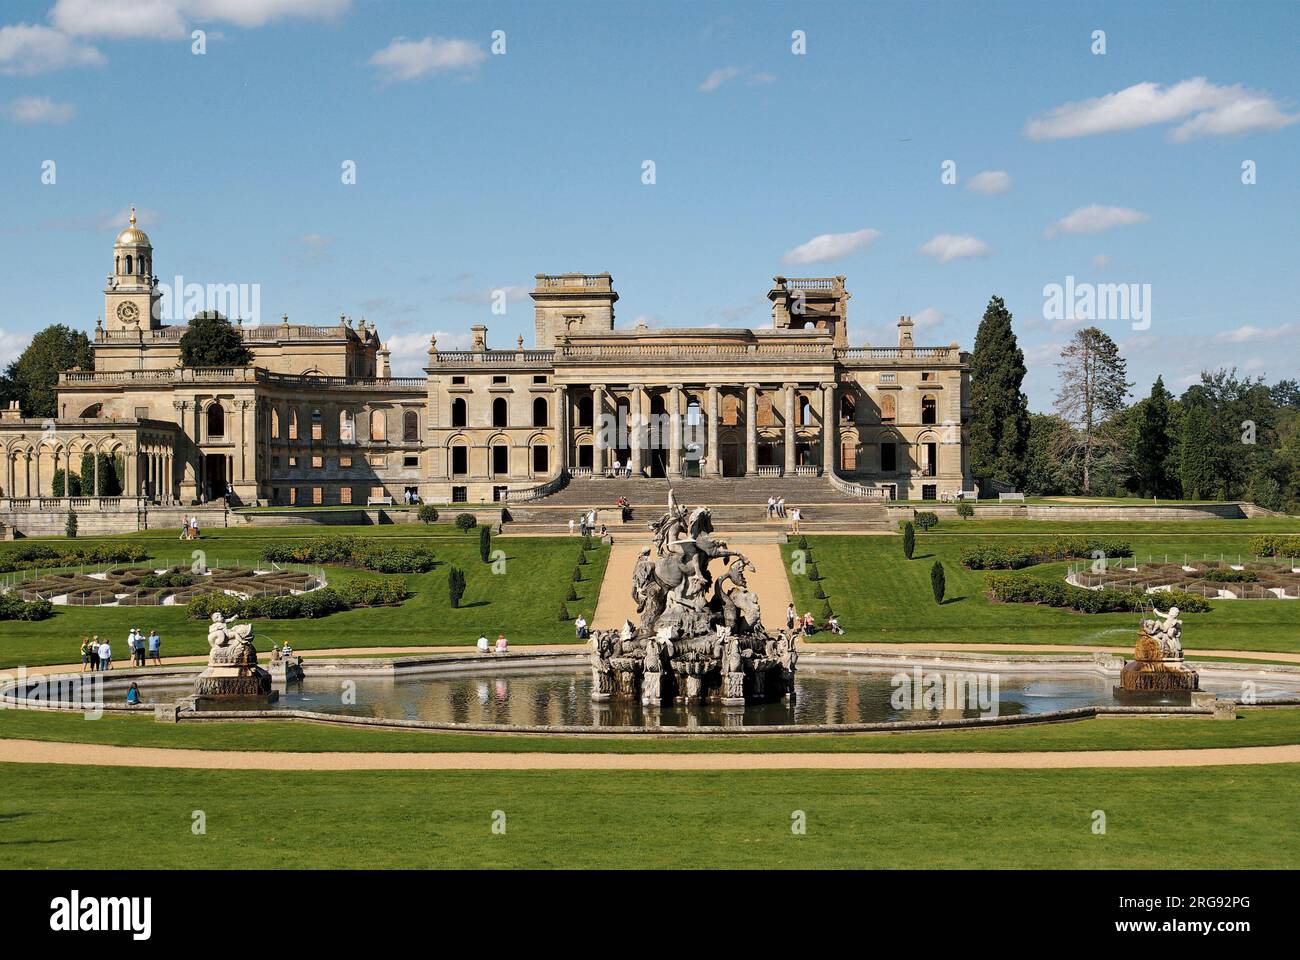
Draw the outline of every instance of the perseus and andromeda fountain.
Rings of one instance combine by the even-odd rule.
[[[713,701],[732,706],[793,697],[797,656],[793,634],[769,635],[762,623],[757,595],[750,589],[744,574],[756,572],[752,561],[714,536],[710,508],[681,505],[670,490],[667,512],[650,525],[654,543],[640,553],[633,572],[631,589],[640,624],[627,621],[620,630],[597,630],[591,636],[592,700],[640,699],[643,704]],[[716,578],[709,569],[714,560],[726,567]]]

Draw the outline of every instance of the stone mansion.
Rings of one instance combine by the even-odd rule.
[[[138,497],[143,504],[186,505],[229,497],[234,504],[303,506],[402,502],[408,494],[437,503],[537,499],[563,486],[573,476],[609,474],[614,464],[643,477],[819,476],[842,491],[866,498],[934,499],[972,488],[966,452],[969,356],[956,346],[915,346],[911,318],[898,320],[896,346],[849,346],[846,278],[776,278],[768,292],[773,320],[769,329],[614,327],[616,292],[609,274],[536,275],[534,346],[489,347],[487,327],[475,325],[470,350],[443,350],[431,339],[423,377],[392,377],[389,356],[374,325],[344,317],[332,325],[234,323],[255,357],[250,366],[212,369],[181,366],[179,341],[186,327],[161,323],[152,244],[133,219],[114,244],[103,319],[94,329],[94,368],[60,374],[56,419],[26,419],[18,408],[0,412],[0,509],[63,509],[54,478],[78,473],[85,453],[104,453],[117,468],[113,489],[81,489],[81,497]]]

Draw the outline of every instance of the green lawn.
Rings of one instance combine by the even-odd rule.
[[[944,521],[929,533],[918,532],[914,560],[904,560],[900,537],[807,536],[808,543],[822,579],[821,585],[846,630],[845,641],[1085,644],[1131,649],[1138,618],[1128,614],[1090,615],[1035,605],[991,603],[985,596],[985,572],[965,570],[958,561],[962,548],[983,537],[1013,537],[1018,540],[1075,533],[1130,539],[1139,559],[1249,555],[1247,541],[1277,519],[1155,523],[1055,523],[1031,521]],[[1254,601],[1215,601],[1212,613],[1186,615],[1182,640],[1187,651],[1222,649],[1300,652],[1300,605],[1293,601]],[[788,571],[798,610],[820,613],[823,602],[814,598],[816,583]],[[948,598],[941,607],[934,603],[930,587],[930,568],[936,559],[944,564]],[[1027,568],[1027,572],[1049,578],[1064,578],[1068,564],[1050,563]],[[788,544],[782,548],[788,566],[798,545]]]
[[[493,548],[506,552],[504,572],[496,573],[479,559],[477,529],[465,534],[415,526],[374,527],[222,529],[207,532],[198,544],[182,544],[167,531],[153,531],[121,538],[145,543],[158,564],[183,562],[188,566],[193,549],[203,549],[209,567],[254,563],[265,545],[290,539],[347,534],[405,538],[408,543],[427,543],[441,561],[432,572],[405,577],[412,595],[399,607],[352,610],[317,620],[255,621],[260,649],[269,650],[271,641],[290,641],[298,650],[350,647],[473,643],[481,630],[494,637],[503,631],[514,645],[572,641],[573,623],[559,621],[559,605],[565,596],[581,549],[578,538],[493,538]],[[36,622],[7,621],[0,625],[0,668],[76,661],[82,633],[94,632],[122,644],[131,625],[160,630],[164,655],[198,654],[207,652],[205,625],[186,618],[186,607],[59,607],[52,619]],[[580,600],[568,604],[570,615],[593,615],[609,550],[601,545],[589,553],[583,581],[575,585]],[[454,563],[466,573],[467,589],[459,609],[451,609],[446,584],[448,566]],[[364,577],[377,575],[333,566],[326,571],[330,577]]]
[[[670,868],[1150,868],[1294,868],[1300,865],[1300,832],[1281,828],[1300,816],[1299,767],[1293,765],[1147,770],[581,772],[292,772],[171,770],[8,764],[2,776],[13,788],[0,797],[0,868]],[[1095,810],[1105,812],[1106,833],[1093,833]],[[791,831],[797,811],[807,820],[802,836]],[[206,832],[193,832],[196,811],[201,811]],[[1159,815],[1175,796],[1177,816]],[[494,816],[506,831],[493,833]]]
[[[290,751],[645,753],[867,752],[871,753],[992,751],[996,752],[1154,749],[1265,746],[1300,743],[1300,707],[1260,710],[1241,710],[1233,723],[1202,718],[1107,717],[1081,721],[983,730],[916,731],[903,733],[682,738],[484,734],[364,729],[289,721],[159,724],[149,716],[110,714],[89,722],[78,713],[0,709],[0,738],[131,746],[225,750]]]

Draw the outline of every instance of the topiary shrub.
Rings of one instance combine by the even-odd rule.
[[[944,568],[940,562],[936,560],[931,567],[930,576],[932,591],[936,604],[943,605],[946,588]]]
[[[821,617],[823,622],[827,621],[832,617],[833,612],[829,602],[824,602],[821,609]]]
[[[581,566],[575,566],[572,575],[571,580],[574,582],[581,582],[583,578],[582,577]]]
[[[571,619],[568,609],[565,603],[561,602],[559,606],[559,610],[558,619],[561,621],[567,621]]]
[[[826,595],[823,588],[819,582],[814,589],[814,599],[826,599]]]
[[[927,531],[939,524],[939,517],[934,512],[926,511],[914,511],[914,525],[923,531]]]
[[[799,549],[806,552],[810,548],[806,537],[801,536],[798,542]]]
[[[959,517],[963,519],[969,519],[973,517],[975,512],[973,505],[963,500],[958,502],[956,506],[956,512]]]
[[[10,593],[0,595],[0,620],[35,621],[48,619],[53,613],[53,605],[49,600],[43,599],[24,601],[15,595]]]
[[[463,532],[467,532],[477,526],[478,522],[475,515],[467,513],[462,513],[455,516],[454,525]]]
[[[465,592],[466,585],[464,575],[460,569],[453,565],[449,570],[448,579],[448,587],[450,603],[453,608],[458,608],[461,600]]]
[[[579,597],[575,588],[571,583],[565,598],[568,601],[577,601]]]
[[[417,519],[426,524],[434,523],[439,519],[439,513],[437,508],[429,504],[421,504],[417,511]]]
[[[481,561],[485,563],[489,562],[491,551],[491,532],[488,526],[480,527],[479,544],[479,550]]]
[[[814,562],[807,567],[807,575],[809,580],[813,582],[821,581],[822,577],[818,567]]]
[[[913,556],[915,547],[915,529],[912,522],[909,521],[904,524],[903,533],[903,552],[906,559],[911,560]]]
[[[70,539],[75,539],[78,534],[78,516],[75,510],[69,508],[65,524],[65,536]]]

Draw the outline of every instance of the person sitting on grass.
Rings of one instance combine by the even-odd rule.
[[[822,628],[836,635],[843,635],[845,632],[838,622],[838,618],[833,612]]]

